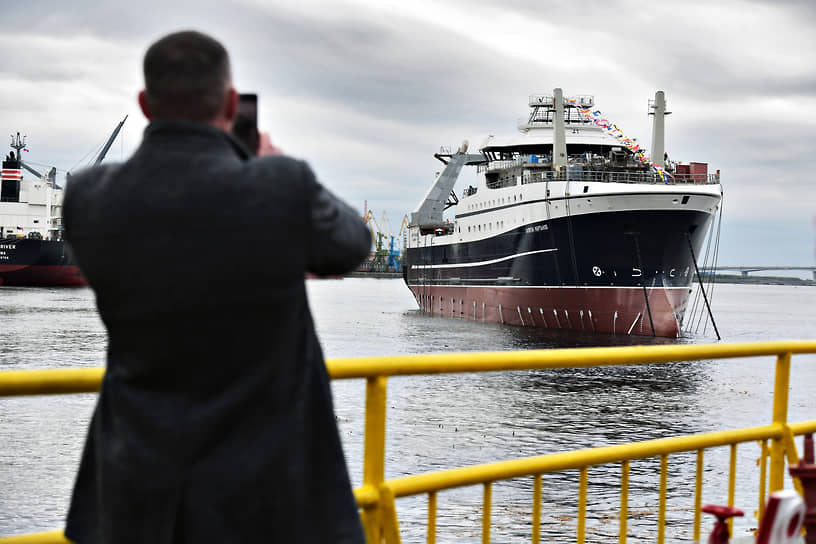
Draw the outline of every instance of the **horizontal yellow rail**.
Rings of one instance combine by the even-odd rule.
[[[540,501],[541,474],[572,469],[581,470],[577,542],[585,539],[586,481],[588,467],[612,463],[622,463],[620,542],[625,543],[629,460],[661,457],[660,511],[657,541],[662,542],[665,522],[665,478],[669,454],[697,451],[698,473],[695,503],[695,539],[699,539],[699,501],[701,490],[700,473],[704,449],[731,445],[732,462],[730,480],[732,486],[735,475],[733,463],[736,444],[759,441],[763,444],[760,495],[765,493],[765,454],[769,456],[767,492],[781,488],[785,461],[789,463],[798,460],[792,436],[816,431],[816,420],[788,424],[787,417],[790,360],[792,354],[816,353],[816,341],[782,341],[734,344],[639,346],[600,348],[583,348],[505,352],[410,355],[327,360],[327,368],[332,379],[362,378],[367,380],[363,486],[354,490],[369,542],[400,542],[394,502],[395,498],[421,494],[428,494],[428,542],[435,542],[437,492],[450,488],[482,484],[484,488],[482,527],[482,542],[489,542],[493,482],[526,476],[535,477],[536,500]],[[776,356],[776,370],[772,423],[764,426],[601,447],[491,463],[385,480],[385,427],[387,376],[568,368],[615,365],[627,365],[759,356]],[[105,375],[102,368],[0,371],[0,396],[82,393],[97,392]],[[0,538],[0,544],[64,544],[68,542],[61,531]],[[533,537],[540,535],[540,519],[533,519]],[[540,513],[540,504],[535,503],[531,511]]]
[[[683,361],[776,355],[787,353],[816,353],[816,341],[774,341],[766,342],[699,345],[677,345],[582,348],[504,352],[486,352],[341,358],[327,359],[326,364],[331,379],[345,379],[430,374],[569,368],[598,366],[666,363]],[[0,397],[7,396],[78,393],[98,392],[104,373],[104,368],[95,367],[83,369],[61,369],[6,371],[0,372]]]
[[[74,544],[65,537],[62,530],[56,530],[58,531],[53,531],[37,533],[8,537],[0,537],[0,543],[5,544]]]
[[[640,459],[727,445],[738,442],[748,442],[772,437],[782,438],[785,430],[780,426],[770,425],[734,431],[726,431],[653,440],[635,443],[593,448],[459,468],[397,478],[387,482],[397,497],[407,496],[493,481],[502,480],[543,473],[547,473],[636,459]]]
[[[816,341],[774,341],[766,342],[723,344],[641,346],[578,348],[500,352],[411,355],[333,359],[326,362],[332,379],[338,379],[427,374],[569,368],[678,362],[683,361],[806,353],[816,353]]]

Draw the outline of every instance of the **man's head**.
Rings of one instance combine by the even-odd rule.
[[[232,85],[229,58],[226,49],[213,38],[195,31],[184,31],[167,35],[150,46],[144,58],[145,89],[139,95],[140,106],[148,119],[171,119],[186,120],[210,124],[226,130],[230,129],[236,113],[237,94]]]

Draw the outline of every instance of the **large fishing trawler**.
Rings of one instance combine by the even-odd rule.
[[[76,287],[88,284],[74,261],[69,246],[62,240],[62,205],[64,189],[56,183],[56,169],[52,167],[44,175],[21,159],[21,153],[26,147],[25,139],[19,132],[11,137],[11,151],[4,157],[0,182],[0,285],[12,286],[63,287]],[[93,163],[100,164],[125,122],[127,116],[117,125]],[[24,169],[35,177],[24,177]]]
[[[700,250],[722,198],[719,171],[709,174],[707,163],[674,163],[664,152],[664,117],[667,113],[664,92],[658,91],[650,105],[653,127],[651,156],[596,109],[593,96],[564,97],[560,88],[551,95],[531,95],[529,118],[519,126],[522,135],[508,138],[489,137],[477,154],[467,153],[467,142],[455,153],[443,152],[434,155],[446,165],[410,219],[404,276],[421,309],[432,314],[510,324],[582,331],[679,337]],[[463,166],[474,166],[481,175],[476,186],[465,187],[459,199],[453,189]],[[443,219],[443,211],[456,205],[454,220]]]

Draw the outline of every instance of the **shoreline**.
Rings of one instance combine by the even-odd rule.
[[[743,277],[742,275],[727,275],[719,274],[714,276],[714,283],[744,284],[767,285],[816,286],[816,281],[807,279],[792,277],[767,276],[751,275]],[[706,283],[710,281],[709,275],[702,274],[703,282]]]

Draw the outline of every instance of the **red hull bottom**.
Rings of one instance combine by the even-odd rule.
[[[76,265],[31,265],[27,266],[9,265],[0,265],[0,285],[11,286],[56,287],[79,287],[86,286],[87,282]]]
[[[689,294],[689,288],[651,288],[611,287],[598,288],[588,287],[490,287],[468,286],[428,286],[414,285],[410,288],[422,310],[435,315],[523,326],[530,326],[553,329],[568,329],[596,333],[656,336],[675,338],[681,334],[679,320],[684,313]]]

